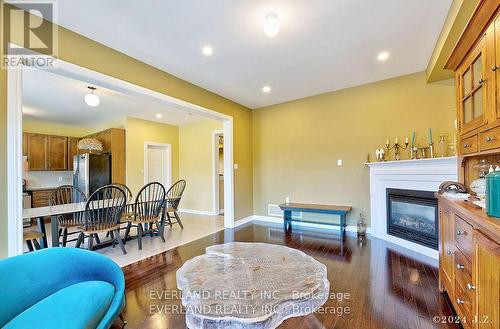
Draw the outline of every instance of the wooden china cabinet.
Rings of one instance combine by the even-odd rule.
[[[472,167],[483,159],[500,166],[500,0],[481,0],[446,64],[445,68],[455,71],[457,107],[457,124],[458,162],[460,182],[468,186],[478,177],[478,172]],[[500,218],[489,217],[483,209],[461,200],[450,199],[444,196],[438,195],[440,222],[440,238],[439,249],[440,253],[439,272],[440,291],[446,292],[464,328],[485,329],[500,329]]]

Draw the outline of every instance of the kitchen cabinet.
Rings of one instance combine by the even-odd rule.
[[[63,136],[48,136],[48,157],[47,155],[48,162],[48,171],[64,171],[68,169],[68,141],[67,137]]]
[[[78,154],[78,143],[80,139],[81,138],[72,137],[68,137],[68,147],[67,166],[68,170],[72,171],[73,169],[73,162],[74,156]]]
[[[440,212],[440,251],[439,274],[440,290],[447,293],[453,306],[465,329],[500,329],[500,220],[486,216],[484,209],[478,209],[460,200],[454,200],[438,195],[438,200]]]
[[[49,198],[52,193],[55,189],[37,189],[39,190],[34,190],[32,191],[32,195],[33,201],[32,199],[33,206],[34,208],[39,207],[44,207],[49,206]]]
[[[68,170],[68,156],[69,152],[68,137],[64,136],[58,136],[41,134],[23,133],[23,155],[27,155],[28,167],[28,171],[64,171]]]
[[[484,76],[485,68],[485,53],[486,47],[485,36],[474,48],[458,69],[456,73],[456,79],[458,83],[458,111],[459,129],[461,134],[472,130],[482,126],[487,123],[486,108],[486,86],[487,81]]]
[[[22,154],[23,156],[27,156],[28,154],[28,141],[27,134],[25,133],[23,133],[22,140],[23,138],[22,147]]]
[[[48,170],[48,136],[40,134],[27,134],[27,146],[28,168],[29,171],[44,171]]]
[[[500,318],[499,314],[500,310],[500,245],[496,243],[485,235],[478,232],[474,232],[475,257],[473,267],[473,291],[475,291],[476,297],[473,301],[473,309],[477,317],[476,321],[478,329],[492,329],[499,328],[500,324]]]
[[[454,214],[447,208],[439,208],[440,218],[440,243],[439,247],[440,255],[440,266],[442,273],[440,277],[440,290],[443,291],[445,285],[448,287],[452,287],[454,283],[453,279],[454,277],[454,255],[455,251],[454,238]]]

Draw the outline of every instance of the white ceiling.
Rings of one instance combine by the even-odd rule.
[[[190,113],[187,109],[150,98],[127,95],[120,92],[63,76],[52,72],[36,69],[26,69],[23,76],[23,117],[41,120],[53,123],[76,125],[83,127],[101,127],[108,124],[113,125],[124,122],[126,116],[179,126],[196,122],[205,119],[198,115]],[[84,101],[84,95],[90,91],[86,87],[90,85],[98,87],[95,93],[100,97],[100,104],[96,107],[89,107]],[[155,118],[158,113],[163,114],[161,119]]]
[[[127,0],[59,0],[59,23],[63,26],[154,66],[251,108],[256,108],[424,70],[427,64],[443,24],[452,0],[218,0],[151,0],[147,1]],[[276,11],[281,21],[280,33],[274,38],[268,38],[262,31],[263,18],[270,11]],[[200,49],[205,45],[213,45],[214,55],[210,57],[203,56]],[[383,64],[375,59],[380,51],[388,51],[391,57]],[[270,94],[264,94],[260,89],[267,84],[273,88]]]

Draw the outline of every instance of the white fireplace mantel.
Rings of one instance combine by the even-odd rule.
[[[387,234],[387,213],[386,188],[404,189],[428,191],[437,191],[440,184],[444,181],[457,181],[458,177],[457,157],[440,158],[379,162],[367,163],[366,165],[370,167],[370,188],[371,210],[371,233],[373,237],[379,238],[412,250],[436,259],[438,259],[438,251],[391,235]]]

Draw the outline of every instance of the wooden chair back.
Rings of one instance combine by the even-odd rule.
[[[126,195],[122,188],[112,185],[106,185],[95,191],[89,198],[86,204],[85,211],[85,221],[84,230],[97,232],[102,231],[109,231],[119,225],[121,217],[126,205],[127,200]]]
[[[118,183],[114,183],[110,185],[112,185],[116,186],[120,188],[125,192],[127,199],[128,200],[132,199],[133,196],[131,191],[129,187],[124,184]]]
[[[49,197],[49,205],[52,206],[69,204],[71,203],[86,202],[87,200],[85,193],[78,188],[71,185],[62,185],[57,188],[53,191]],[[83,213],[79,212],[81,213],[67,214],[57,216],[57,218],[59,225],[74,226],[78,225],[83,224]]]
[[[149,222],[154,221],[158,219],[162,213],[165,202],[166,193],[164,187],[161,183],[157,182],[151,182],[144,186],[139,192],[136,198],[134,208],[134,217],[135,221],[142,222]]]
[[[172,185],[167,192],[168,206],[168,208],[174,210],[172,211],[177,211],[184,191],[186,186],[186,181],[182,179]]]

